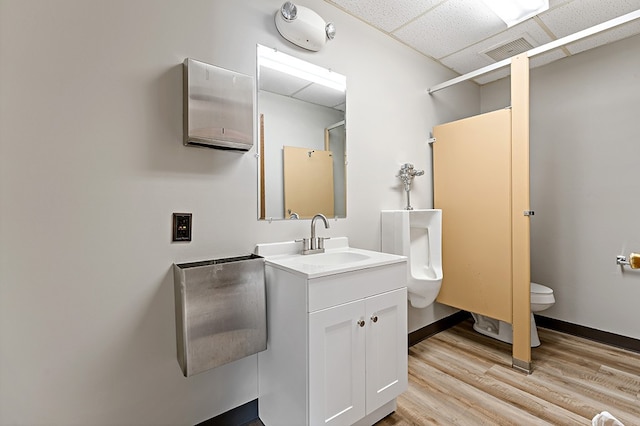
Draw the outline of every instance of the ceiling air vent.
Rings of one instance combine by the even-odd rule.
[[[497,62],[514,56],[527,51],[533,48],[533,46],[525,37],[521,37],[517,39],[498,46],[497,47],[493,47],[488,50],[480,52]]]

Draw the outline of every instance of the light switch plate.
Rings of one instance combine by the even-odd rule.
[[[173,213],[173,241],[176,242],[187,241],[187,242],[191,241],[192,231],[192,213]]]

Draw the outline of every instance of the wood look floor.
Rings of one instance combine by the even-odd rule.
[[[399,397],[397,411],[378,422],[377,426],[427,425],[591,425],[591,419],[602,411],[608,411],[626,426],[640,426],[640,354],[620,349],[539,327],[541,346],[532,350],[533,371],[530,375],[514,370],[511,366],[511,346],[474,332],[470,319],[409,348],[409,389]]]

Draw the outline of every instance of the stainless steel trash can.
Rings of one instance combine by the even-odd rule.
[[[174,264],[174,281],[177,351],[178,361],[185,377],[193,375],[262,351],[266,349],[266,306],[264,268],[264,257],[252,254],[250,255],[188,263]]]

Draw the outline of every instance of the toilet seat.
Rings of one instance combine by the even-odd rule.
[[[534,313],[543,311],[551,307],[555,302],[555,300],[552,289],[543,285],[531,282],[530,285],[531,311],[531,347],[536,347],[540,345],[540,342],[535,321]],[[513,343],[513,331],[512,324],[475,313],[471,313],[474,319],[473,329],[480,333],[485,335],[507,343]]]
[[[533,311],[534,305],[550,305],[556,302],[551,288],[532,282],[531,287],[530,294],[532,309]]]

